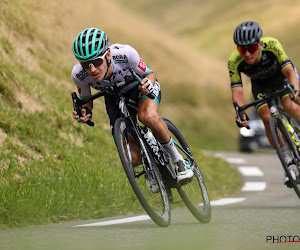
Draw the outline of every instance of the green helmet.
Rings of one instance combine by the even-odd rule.
[[[109,41],[107,37],[104,32],[99,29],[95,28],[87,28],[78,34],[73,43],[73,52],[78,61],[86,61],[94,59],[100,55],[104,54],[108,49],[109,45]]]

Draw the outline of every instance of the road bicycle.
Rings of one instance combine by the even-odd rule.
[[[263,95],[261,99],[252,102],[242,106],[238,106],[236,102],[233,103],[236,110],[237,117],[241,122],[242,120],[243,111],[250,107],[260,103],[266,101],[269,107],[272,116],[269,122],[270,126],[271,133],[276,150],[278,156],[286,174],[289,179],[287,186],[293,188],[299,198],[300,198],[300,140],[300,127],[298,123],[293,119],[287,115],[280,103],[279,98],[280,95],[287,92],[292,93],[293,97],[295,93],[292,85],[288,84],[285,84],[282,89],[276,91],[271,94],[267,94]],[[293,160],[292,165],[288,166],[285,159],[283,152],[283,145],[290,156]]]
[[[161,227],[165,227],[169,226],[171,219],[171,213],[170,204],[175,204],[183,202],[197,220],[203,223],[208,223],[211,218],[211,208],[208,193],[199,167],[187,143],[182,135],[172,122],[165,118],[163,118],[172,136],[175,145],[184,158],[189,162],[194,173],[193,179],[188,182],[181,184],[177,180],[176,174],[169,155],[159,142],[153,137],[151,141],[147,135],[151,134],[149,129],[139,123],[137,119],[137,105],[136,101],[130,99],[122,93],[122,88],[117,88],[111,84],[103,90],[84,100],[78,99],[76,93],[72,91],[73,106],[77,114],[81,114],[82,105],[113,91],[117,98],[121,115],[115,122],[114,127],[115,141],[124,170],[135,194],[140,203],[146,212],[155,223]],[[146,179],[154,181],[158,184],[159,189],[158,193],[152,193],[146,183]],[[124,86],[132,82],[136,82],[140,84],[141,78],[130,68],[132,76],[126,80]],[[154,98],[153,94],[149,93],[149,98]],[[93,126],[93,122],[90,121],[88,125]],[[177,189],[178,193],[174,193]]]

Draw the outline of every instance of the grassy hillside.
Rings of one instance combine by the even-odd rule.
[[[298,14],[300,10],[300,2],[291,0],[284,1],[276,0],[263,0],[265,1],[254,0],[250,2],[246,1],[232,0],[223,1],[221,0],[202,1],[190,0],[183,1],[179,0],[174,1],[172,0],[161,1],[157,0],[147,0],[143,1],[133,0],[129,6],[125,0],[113,0],[119,3],[125,8],[137,11],[147,20],[150,20],[169,32],[194,45],[202,52],[204,50],[209,54],[225,62],[234,47],[232,35],[235,28],[240,22],[247,20],[253,20],[258,22],[261,26],[265,36],[273,36],[281,40],[286,50],[292,59],[296,64],[300,65],[300,61],[299,57],[300,53],[299,46],[295,33],[300,23],[300,18]]]
[[[164,90],[163,112],[180,124],[183,134],[189,136],[188,128],[189,124],[199,130],[198,126],[194,121],[188,122],[195,112],[207,120],[208,127],[220,119],[214,115],[210,121],[212,107],[207,106],[207,102],[215,102],[206,93],[205,88],[214,89],[214,84],[206,85],[211,79],[206,73],[211,71],[211,65],[220,65],[220,60],[206,57],[183,42],[148,22],[141,20],[117,5],[106,1],[90,0],[88,5],[79,0],[68,1],[22,0],[0,0],[0,162],[0,228],[84,219],[97,218],[142,211],[127,181],[110,133],[103,100],[97,100],[95,104],[94,121],[96,126],[92,128],[75,122],[71,116],[72,106],[70,92],[75,90],[69,74],[75,62],[71,48],[72,41],[81,30],[87,27],[96,26],[105,30],[113,42],[129,43],[135,47],[150,67],[157,71]],[[202,155],[201,140],[198,147],[194,146],[193,151],[197,153],[210,195],[212,199],[223,197],[239,189],[240,185],[239,175],[221,160]],[[191,134],[188,139],[196,146],[199,140],[192,141],[196,134]],[[213,84],[217,81],[223,73],[217,72]],[[103,10],[114,15],[101,16]],[[227,99],[219,93],[215,94],[222,100]],[[222,106],[217,101],[215,107]]]
[[[152,21],[139,14],[125,9],[121,6],[108,1],[102,1],[100,8],[112,13],[101,19],[101,14],[91,11],[90,7],[76,8],[72,6],[82,6],[81,2],[71,6],[65,2],[59,3],[49,3],[45,2],[37,7],[33,4],[29,5],[35,12],[31,13],[39,24],[40,33],[45,37],[50,37],[55,34],[60,40],[60,48],[69,46],[78,32],[87,27],[96,26],[102,29],[108,34],[111,43],[128,43],[137,49],[150,68],[156,71],[163,90],[163,98],[161,108],[161,114],[177,122],[184,120],[191,120],[190,124],[195,123],[205,124],[196,130],[190,127],[188,131],[193,131],[195,143],[207,149],[236,149],[236,139],[238,131],[232,121],[233,111],[227,85],[223,83],[225,74],[227,77],[226,63],[212,57],[205,52],[197,50],[184,40],[170,34],[158,26],[152,25]],[[75,61],[70,49],[61,54],[70,62],[70,68]],[[231,114],[222,117],[222,126],[218,121],[216,113]],[[181,113],[189,112],[189,117],[182,116],[178,118],[177,111]],[[54,27],[60,27],[60,29],[43,29],[44,24]],[[226,137],[221,139],[213,135],[217,132],[222,134]],[[209,146],[206,142],[211,141],[214,136],[214,146]],[[27,6],[31,1],[26,1]],[[99,4],[96,0],[95,4]]]
[[[198,99],[195,105],[195,111],[192,115],[194,123],[188,122],[189,130],[194,134],[198,134],[194,137],[196,142],[203,141],[205,146],[211,149],[217,148],[215,141],[224,149],[233,149],[238,131],[233,122],[234,115],[230,97],[229,82],[229,76],[227,70],[227,61],[230,54],[235,47],[233,40],[233,31],[238,24],[246,20],[255,20],[261,25],[264,35],[279,38],[285,50],[299,71],[300,67],[300,45],[298,41],[298,28],[300,24],[300,2],[291,0],[284,1],[278,0],[251,1],[227,0],[204,0],[200,1],[196,0],[146,0],[142,1],[136,0],[129,1],[119,0],[113,0],[119,3],[126,9],[135,12],[139,12],[140,19],[146,20],[182,41],[192,49],[196,48],[200,56],[205,60],[197,64],[199,71],[194,76],[197,81],[195,85],[201,85],[203,89],[193,92],[195,96],[200,96],[200,93],[205,93],[206,97],[205,102],[200,104],[202,97]],[[246,100],[252,99],[250,84],[244,84]],[[225,136],[222,142],[215,135],[216,131]],[[201,81],[203,75],[202,68],[207,80]],[[215,90],[221,93],[221,97],[216,95]],[[196,132],[201,127],[201,133]],[[213,145],[207,143],[213,141]]]

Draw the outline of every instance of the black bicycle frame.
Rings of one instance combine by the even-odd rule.
[[[143,144],[141,141],[139,145],[144,145],[145,142],[151,150],[151,147],[143,136],[142,127],[139,126],[136,119],[136,116],[131,115],[128,110],[127,106],[129,106],[137,111],[137,105],[133,104],[136,103],[130,99],[125,97],[122,92],[122,88],[116,89],[111,85],[107,85],[104,90],[100,91],[93,95],[87,98],[82,100],[78,98],[76,92],[72,92],[71,94],[73,101],[73,105],[74,109],[81,118],[81,110],[83,105],[103,96],[109,92],[114,92],[117,98],[117,102],[121,113],[121,116],[129,121],[131,126],[138,137],[139,140],[143,139]],[[172,178],[176,179],[176,175],[173,168],[169,166],[169,158],[168,154],[159,142],[158,144],[159,148],[159,153],[151,151],[154,159],[162,165],[167,167],[172,177]],[[125,85],[137,81],[141,84],[141,78],[135,73],[133,69],[129,69],[132,75],[128,80],[127,78]],[[151,99],[154,99],[155,97],[153,93],[151,93],[147,96]],[[87,125],[94,126],[94,122],[88,120]],[[148,157],[146,148],[142,148],[142,150],[147,157]]]
[[[243,111],[250,107],[262,102],[263,101],[267,101],[268,106],[270,110],[271,114],[272,117],[276,117],[282,121],[287,131],[290,135],[294,142],[294,145],[297,159],[300,159],[299,156],[299,151],[295,143],[296,143],[293,138],[294,136],[292,132],[288,128],[286,122],[281,115],[280,112],[277,107],[277,104],[274,98],[275,98],[288,89],[294,96],[295,92],[293,88],[290,84],[286,84],[281,90],[276,91],[273,93],[269,95],[265,95],[260,99],[252,102],[248,104],[242,106],[238,106],[237,102],[233,102],[234,106],[235,107],[237,116],[240,122],[242,118]],[[247,128],[250,129],[249,125]]]
[[[285,84],[282,89],[279,90],[274,92],[274,93],[267,95],[268,94],[263,95],[261,99],[256,100],[248,104],[246,104],[242,106],[238,106],[237,102],[235,100],[233,103],[234,106],[236,111],[237,117],[241,123],[242,119],[243,111],[249,108],[250,107],[260,103],[264,101],[267,101],[269,107],[274,106],[274,104],[269,102],[271,102],[273,100],[276,107],[276,102],[274,101],[274,97],[275,97],[286,91],[288,89],[294,96],[295,92],[293,88],[290,84]],[[250,129],[250,127],[246,127],[249,129]]]

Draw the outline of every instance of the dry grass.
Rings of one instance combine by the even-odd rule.
[[[194,109],[190,116],[199,116],[205,112],[210,117],[216,108],[212,103],[212,98],[220,99],[221,103],[231,107],[230,100],[229,81],[226,62],[213,57],[204,50],[200,51],[194,47],[191,43],[170,34],[160,27],[153,24],[141,15],[122,7],[114,1],[102,0],[90,0],[88,4],[79,0],[73,0],[71,5],[69,1],[21,0],[25,8],[29,10],[38,35],[42,40],[40,50],[47,51],[47,47],[56,48],[53,57],[57,58],[57,66],[64,65],[68,68],[70,72],[76,61],[73,55],[71,47],[73,40],[80,31],[87,27],[97,27],[104,30],[109,37],[111,43],[124,43],[132,45],[146,62],[150,68],[156,71],[163,91],[163,105],[161,105],[161,114],[172,119],[177,116],[178,104],[189,103],[188,109]],[[66,81],[62,84],[72,91],[76,91],[70,77],[68,82]],[[167,109],[174,111],[168,114]],[[227,116],[232,117],[230,111]]]
[[[7,137],[7,135],[1,128],[0,131],[0,147],[2,147],[4,141]]]
[[[222,82],[226,69],[221,61],[211,58],[207,53],[201,53],[184,41],[176,38],[133,13],[107,0],[74,1],[0,0],[0,171],[0,200],[1,206],[0,227],[12,227],[63,221],[68,220],[97,218],[122,214],[140,209],[139,204],[127,204],[135,197],[125,177],[109,127],[103,100],[95,101],[94,119],[96,126],[92,128],[75,122],[71,114],[72,106],[70,92],[76,90],[70,76],[71,70],[76,61],[72,53],[71,44],[78,32],[87,27],[94,26],[99,27],[107,32],[112,43],[118,42],[130,44],[138,50],[143,58],[157,73],[163,89],[163,106],[170,110],[166,116],[174,114],[179,122],[184,121],[185,133],[189,132],[193,138],[206,146],[206,141],[197,140],[198,133],[207,136],[210,142],[216,143],[205,130],[207,126],[217,137],[221,132],[209,125],[219,123],[217,116],[211,121],[206,118],[209,114],[215,115],[208,107],[211,96],[207,93],[217,87],[224,89]],[[209,176],[207,184],[214,197],[225,196],[230,192],[239,185],[227,180],[238,174],[222,162],[216,162],[212,159],[207,163],[203,161],[205,175]],[[220,179],[216,188],[210,180],[217,174],[227,175]],[[180,108],[174,104],[174,98],[181,98],[181,103],[186,103]],[[191,118],[195,113],[204,119],[194,122]],[[220,190],[223,184],[228,188]],[[178,89],[172,86],[184,86]],[[225,127],[223,120],[220,126]]]
[[[90,0],[89,5],[79,0],[74,0],[71,5],[66,1],[50,1],[23,0],[25,5],[30,8],[31,15],[36,21],[38,30],[49,43],[55,40],[60,56],[58,60],[62,60],[70,65],[76,62],[73,56],[71,48],[73,40],[80,31],[87,27],[97,27],[104,30],[109,36],[111,43],[127,43],[135,47],[152,69],[158,72],[158,76],[164,84],[168,85],[173,84],[182,84],[186,82],[193,85],[202,85],[209,81],[214,82],[221,87],[220,83],[226,73],[226,65],[218,60],[210,57],[207,53],[197,51],[185,41],[169,35],[163,30],[158,27],[149,25],[149,21],[144,21],[142,17],[136,16],[136,13],[131,12],[122,8],[117,4],[111,1],[106,1]],[[108,14],[100,14],[103,9]]]

